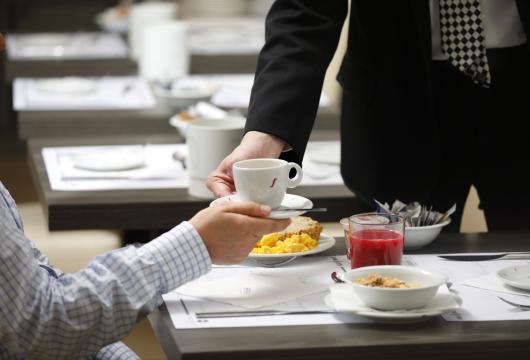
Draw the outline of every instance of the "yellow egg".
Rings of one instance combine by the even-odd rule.
[[[259,254],[271,254],[292,253],[309,251],[317,246],[318,241],[312,238],[308,235],[304,233],[291,235],[283,240],[279,240],[281,234],[277,233],[272,233],[263,236],[261,240],[256,245],[252,251],[252,253]]]

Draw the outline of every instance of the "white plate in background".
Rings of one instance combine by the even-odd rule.
[[[74,77],[64,77],[66,78],[51,79],[47,79],[39,80],[36,84],[37,89],[41,92],[45,93],[54,94],[85,95],[93,93],[98,90],[98,82],[93,79],[89,79]]]
[[[506,285],[514,287],[519,289],[526,290],[530,291],[530,265],[517,265],[500,269],[502,270],[497,271],[497,277]]]

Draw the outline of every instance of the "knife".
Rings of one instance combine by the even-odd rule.
[[[256,310],[254,311],[251,310],[247,311],[231,311],[209,312],[199,312],[194,314],[197,319],[218,318],[243,317],[265,316],[282,315],[316,314],[320,314],[335,313],[335,310],[296,310],[292,311],[270,310]]]
[[[438,257],[448,260],[459,261],[483,261],[501,259],[505,260],[530,259],[530,253],[526,252],[521,252],[517,253],[507,253],[485,254],[458,254],[438,255]]]

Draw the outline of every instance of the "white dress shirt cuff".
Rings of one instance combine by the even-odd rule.
[[[202,239],[194,227],[188,222],[182,222],[182,223],[143,246],[140,250],[141,254],[152,258],[158,265],[160,270],[161,278],[160,290],[162,294],[166,293],[178,287],[183,284],[201,276],[208,272],[211,267],[211,260],[207,249]]]

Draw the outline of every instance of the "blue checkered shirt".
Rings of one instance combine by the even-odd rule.
[[[120,342],[141,317],[151,312],[162,303],[161,295],[206,273],[212,266],[207,250],[198,234],[191,224],[184,222],[142,247],[128,246],[97,257],[82,270],[72,274],[65,274],[50,265],[46,257],[35,248],[33,243],[24,236],[22,222],[12,198],[0,181],[0,359],[138,359],[137,355]]]

